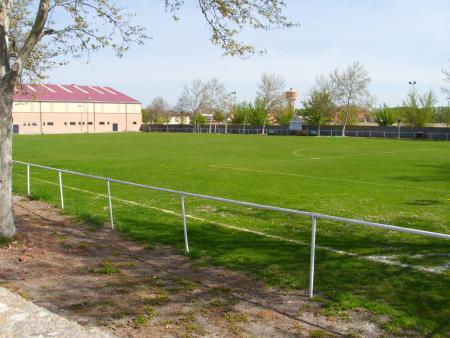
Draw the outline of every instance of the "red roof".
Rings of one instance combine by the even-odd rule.
[[[66,85],[44,84],[23,84],[18,86],[14,94],[14,101],[45,101],[82,102],[93,102],[116,103],[140,103],[140,102],[110,87],[96,86]]]

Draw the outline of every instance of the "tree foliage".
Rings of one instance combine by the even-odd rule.
[[[250,27],[257,30],[266,30],[274,28],[287,28],[296,26],[298,24],[288,20],[283,11],[286,5],[283,0],[198,0],[198,5],[209,28],[211,33],[210,41],[215,45],[219,46],[224,50],[226,55],[243,57],[250,54],[259,53],[264,53],[265,51],[256,49],[253,45],[239,41],[237,37],[244,27]],[[179,11],[186,1],[183,0],[164,0],[167,8],[177,20]]]
[[[443,124],[448,128],[450,125],[450,106],[444,106],[446,107],[440,106],[442,107],[436,107],[435,112],[434,110],[433,122],[435,123],[439,123]]]
[[[231,118],[231,122],[234,124],[242,124],[247,123],[245,124],[250,124],[249,117],[250,119],[251,111],[251,106],[252,105],[247,102],[243,102],[236,104],[233,115]]]
[[[285,104],[282,108],[275,112],[275,122],[281,125],[287,125],[291,121],[294,116],[294,112],[295,112],[294,108],[292,106]]]
[[[342,116],[341,119],[343,127],[342,131],[342,135],[345,136],[345,130],[348,123],[352,118],[352,113],[356,112],[356,108],[362,99],[369,97],[368,86],[370,82],[370,79],[367,71],[363,65],[356,61],[341,72],[337,69],[332,72],[329,76],[333,96],[337,104],[341,107],[340,111]]]
[[[447,82],[448,86],[450,86],[450,65],[449,65],[447,69],[442,69],[442,73],[443,73],[445,77],[444,76],[444,81]],[[442,90],[446,95],[447,96],[447,100],[450,100],[450,87],[443,87]],[[450,63],[450,59],[449,62]]]
[[[407,108],[403,110],[402,118],[402,122],[407,125],[411,126],[413,128],[418,127],[422,127],[431,122],[433,117],[434,111],[434,107],[437,101],[435,94],[430,90],[421,95],[417,93],[417,92],[414,88],[408,92],[406,99],[403,101],[403,105]]]
[[[220,111],[225,115],[229,113],[231,105],[231,94],[227,92],[225,86],[216,79],[212,79],[205,82],[199,79],[195,80],[189,85],[185,85],[183,91],[178,100],[176,107],[176,110],[188,112],[192,115],[194,124],[197,124],[197,121],[201,121],[201,118],[197,118],[198,115],[208,114],[213,115],[215,111]]]
[[[270,73],[263,73],[260,82],[258,86],[257,97],[257,103],[255,100],[255,107],[257,106],[263,109],[264,113],[263,128],[263,134],[270,114],[277,114],[283,107],[285,100],[285,87],[286,87],[284,79],[280,76],[276,74]]]
[[[253,103],[249,105],[249,114],[248,118],[249,124],[254,125],[262,125],[266,123],[267,115],[264,102],[259,98],[256,98],[254,102]]]
[[[203,87],[203,92],[202,101],[200,105],[203,112],[208,113],[214,115],[214,111],[219,111],[223,112],[230,109],[232,102],[232,94],[227,92],[224,84],[217,79],[213,78],[205,83]]]
[[[17,68],[17,75],[27,80],[39,80],[44,78],[48,70],[57,65],[66,64],[69,60],[85,56],[90,57],[91,53],[102,48],[110,47],[120,57],[134,44],[142,44],[149,38],[144,29],[133,21],[134,15],[117,5],[113,1],[99,0],[42,0],[38,1],[30,0],[3,0],[0,11],[5,20],[4,24],[0,23],[3,28],[10,31],[3,36],[4,46],[3,62],[7,59],[4,71],[8,71],[9,65],[15,64]]]
[[[320,136],[320,126],[328,124],[332,120],[333,112],[334,105],[331,92],[325,89],[314,89],[310,94],[308,99],[303,102],[304,109],[303,112],[303,117],[306,122],[310,124],[318,127],[318,133]]]
[[[167,113],[170,116],[169,106],[165,99],[161,97],[157,97],[152,100],[150,105],[143,111],[143,122],[146,123],[157,124],[155,123],[162,122],[167,119]],[[169,120],[170,123],[170,117]]]
[[[396,122],[397,120],[397,116],[399,115],[395,114],[395,113],[393,109],[389,109],[386,104],[383,104],[382,106],[376,109],[375,114],[375,122],[380,126],[390,126]]]

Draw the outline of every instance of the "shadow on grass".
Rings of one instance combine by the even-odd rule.
[[[415,200],[411,202],[407,202],[406,204],[411,205],[421,206],[425,206],[438,205],[443,204],[442,201],[437,200],[425,199],[415,199]]]
[[[450,163],[445,163],[443,164],[421,164],[412,166],[418,168],[414,171],[418,172],[423,173],[425,168],[427,174],[426,176],[422,174],[412,175],[408,175],[390,176],[385,178],[395,181],[414,182],[450,182]]]
[[[322,250],[316,250],[316,291],[329,299],[329,306],[347,309],[358,307],[366,308],[379,315],[384,314],[391,318],[385,325],[388,330],[396,332],[400,329],[413,329],[424,334],[437,330],[444,334],[449,334],[444,324],[449,319],[450,303],[450,275],[427,274],[410,269],[386,265],[337,254]],[[262,237],[248,233],[225,229],[199,222],[189,221],[188,227],[191,258],[200,259],[204,263],[242,271],[262,279],[270,285],[286,288],[305,289],[308,285],[310,247]],[[183,241],[183,232],[181,220],[175,220],[165,215],[159,216],[153,222],[147,219],[118,216],[117,223],[120,230],[128,234],[130,238],[151,244],[158,243],[171,245],[182,251],[184,246]],[[321,242],[321,235],[316,239]],[[432,244],[426,243],[425,248]],[[441,249],[445,248],[442,242]],[[414,243],[410,250],[415,248]]]

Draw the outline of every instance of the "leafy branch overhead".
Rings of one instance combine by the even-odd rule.
[[[292,22],[285,16],[283,12],[286,6],[284,0],[197,0],[201,12],[211,32],[211,42],[215,45],[220,46],[224,51],[225,55],[242,57],[256,53],[264,53],[265,51],[256,49],[253,45],[239,41],[236,36],[247,26],[256,30],[267,30],[275,28],[289,28],[298,26],[298,23]],[[172,13],[174,18],[178,20],[178,13],[185,2],[184,0],[165,0],[165,4],[168,11]]]
[[[143,44],[149,37],[146,33],[144,28],[132,22],[134,15],[119,7],[110,1],[102,0],[40,0],[38,4],[33,0],[12,0],[10,4],[11,8],[10,15],[9,48],[10,64],[18,63],[25,76],[34,79],[41,79],[49,69],[58,64],[63,64],[67,62],[67,57],[78,58],[86,55],[89,59],[91,52],[102,48],[111,47],[117,56],[121,56],[134,44]],[[4,5],[10,1],[3,1]]]
[[[41,80],[50,68],[67,63],[69,58],[79,58],[85,56],[90,59],[91,53],[103,48],[111,48],[119,58],[133,45],[140,45],[150,38],[145,29],[134,21],[134,15],[125,8],[119,7],[114,1],[100,0],[4,0],[0,2],[3,6],[0,10],[5,18],[9,16],[9,33],[6,37],[10,40],[5,49],[8,54],[9,64],[19,64],[24,77]],[[257,51],[253,45],[239,41],[237,35],[246,27],[265,30],[278,27],[291,27],[296,26],[283,15],[285,4],[280,0],[199,0],[192,2],[197,5],[211,32],[211,42],[224,49],[224,54],[241,57],[263,51]],[[178,19],[178,13],[185,2],[180,0],[164,0],[165,9]],[[4,28],[8,30],[8,22],[5,21]]]

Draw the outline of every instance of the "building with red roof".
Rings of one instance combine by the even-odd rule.
[[[116,132],[139,131],[142,123],[142,117],[141,113],[142,107],[140,102],[110,87],[96,86],[41,84],[23,84],[16,88],[14,95],[13,116],[13,127],[14,133],[25,134],[87,133]]]

